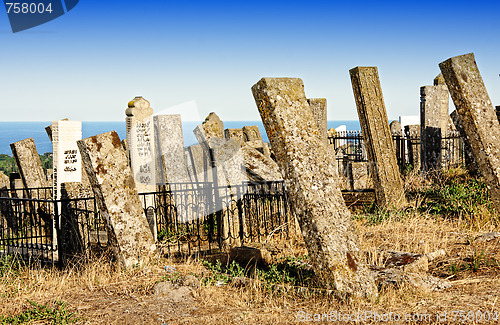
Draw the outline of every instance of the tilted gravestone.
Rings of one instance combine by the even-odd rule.
[[[324,282],[340,292],[348,295],[365,296],[375,295],[377,291],[372,277],[361,254],[354,224],[346,207],[339,186],[339,181],[334,161],[321,138],[312,112],[305,96],[302,80],[295,78],[264,78],[252,87],[253,95],[284,178],[292,206],[299,221],[307,248],[316,273]]]
[[[470,145],[479,170],[483,176],[488,187],[493,205],[496,210],[500,212],[500,169],[497,167],[500,166],[500,125],[475,60],[474,53],[469,53],[464,55],[453,57],[439,64],[439,66],[444,77],[459,116],[459,123],[463,128],[463,130]]]
[[[397,161],[394,145],[390,131],[384,102],[378,72],[376,67],[357,67],[350,70],[351,81],[364,140],[366,146],[368,159],[373,182],[375,189],[377,205],[382,206],[400,208],[406,205],[406,200],[401,177]]]
[[[325,98],[311,98],[307,100],[314,117],[319,129],[320,136],[325,143],[328,143],[327,119],[327,102]]]
[[[10,144],[12,152],[14,157],[25,188],[36,188],[49,187],[50,185],[47,180],[33,138],[30,138]],[[45,199],[49,197],[38,197],[41,199]]]
[[[108,235],[108,241],[118,261],[123,267],[128,269],[149,259],[155,252],[156,246],[146,218],[142,203],[139,196],[131,169],[128,165],[126,154],[116,132],[112,131],[77,141],[82,156],[82,160],[87,172],[101,216],[105,219]]]
[[[441,168],[442,160],[442,140],[446,135],[448,128],[449,117],[448,113],[449,105],[449,94],[446,86],[440,85],[435,86],[422,86],[420,89],[421,100],[420,98],[421,133],[421,166],[424,171],[429,171]]]

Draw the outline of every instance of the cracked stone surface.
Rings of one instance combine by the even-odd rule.
[[[362,131],[366,148],[377,200],[377,205],[382,206],[400,208],[407,204],[403,187],[403,183],[397,163],[396,153],[390,130],[377,68],[375,67],[357,67],[350,70],[351,81]]]
[[[106,223],[108,235],[108,240],[118,261],[124,268],[128,269],[148,259],[157,249],[145,215],[131,170],[128,164],[127,157],[116,132],[112,131],[77,141],[82,157],[82,161],[86,169],[100,212]]]
[[[439,64],[441,70],[449,90],[459,116],[460,123],[470,145],[477,164],[480,171],[484,178],[490,192],[493,207],[500,212],[500,125],[475,60],[474,53],[469,53],[464,55],[453,57]]]
[[[360,252],[357,233],[341,194],[335,163],[320,135],[318,127],[306,98],[302,80],[297,78],[264,78],[252,87],[252,92],[285,182],[293,209],[299,221],[304,238],[315,272],[323,279],[325,283],[342,294],[361,296],[373,296],[376,292],[374,281]]]

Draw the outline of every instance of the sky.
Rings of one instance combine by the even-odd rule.
[[[3,99],[0,121],[50,121],[66,118],[85,121],[124,121],[127,103],[136,96],[144,96],[156,113],[182,113],[183,120],[200,120],[213,111],[226,121],[260,120],[250,87],[263,77],[298,77],[303,79],[307,98],[323,97],[328,101],[328,120],[356,120],[357,114],[348,71],[356,66],[377,66],[389,119],[396,119],[401,115],[419,115],[419,86],[431,85],[435,76],[439,74],[438,64],[450,57],[473,52],[493,104],[500,106],[500,1],[354,1],[190,1],[110,1],[80,0],[77,6],[62,16],[47,23],[28,30],[12,34],[6,11],[0,7],[0,75],[0,93]]]

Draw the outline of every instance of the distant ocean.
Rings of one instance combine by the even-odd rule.
[[[0,122],[0,154],[12,155],[10,144],[31,137],[34,139],[39,155],[48,152],[52,152],[52,144],[45,131],[45,127],[50,125],[52,122]],[[126,138],[126,130],[125,121],[121,122],[82,122],[82,134],[83,138],[115,130],[121,139]],[[225,128],[240,128],[247,125],[257,125],[262,135],[264,142],[268,142],[267,134],[261,121],[228,121],[223,123]],[[185,147],[198,143],[192,131],[200,122],[183,122],[183,130]],[[341,125],[346,125],[347,130],[360,130],[360,126],[358,120],[339,120],[335,121],[328,121],[328,128],[336,128]]]

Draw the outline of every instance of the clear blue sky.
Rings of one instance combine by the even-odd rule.
[[[473,52],[494,105],[500,105],[500,1],[420,1],[412,3],[403,1],[250,1],[230,1],[109,1],[82,0],[74,9],[55,20],[29,30],[12,34],[4,8],[0,9],[0,35],[2,47],[0,54],[0,87],[3,100],[0,121],[49,121],[67,117],[73,120],[95,121],[123,120],[127,101],[140,94],[150,101],[155,111],[195,100],[201,117],[214,110],[223,120],[260,120],[250,89],[261,77],[299,77],[304,79],[307,97],[326,97],[328,101],[328,116],[330,120],[357,119],[348,70],[356,66],[378,66],[389,118],[418,114],[419,86],[432,84],[433,79],[439,72],[438,63],[452,56]]]

